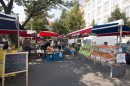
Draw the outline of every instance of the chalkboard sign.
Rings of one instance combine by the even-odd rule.
[[[17,53],[13,54],[15,53],[5,53],[5,55],[3,67],[2,82],[2,86],[6,86],[4,85],[5,83],[5,75],[11,74],[18,73],[26,72],[26,86],[28,86],[28,53],[26,52],[21,52]]]
[[[25,53],[19,53],[15,54],[5,54],[5,74],[11,73],[15,72],[22,71],[26,70],[26,58],[27,54]]]

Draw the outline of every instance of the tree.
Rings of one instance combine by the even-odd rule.
[[[95,25],[95,20],[93,19],[92,23],[91,21],[91,26],[95,26],[96,24]]]
[[[68,14],[65,20],[65,24],[67,29],[68,29],[69,32],[75,31],[83,28],[84,26],[83,13],[80,11],[79,6],[79,2],[76,0],[74,5],[71,10]]]
[[[41,15],[34,17],[27,23],[25,27],[26,29],[30,30],[32,26],[32,30],[36,30],[37,33],[40,31],[48,30],[45,25],[48,25],[48,21],[45,17],[41,17],[43,16]]]
[[[72,4],[72,2],[67,2],[69,1],[64,2],[63,0],[36,0],[38,1],[34,0],[6,0],[7,4],[6,4],[4,0],[0,0],[1,5],[0,9],[2,6],[2,10],[3,9],[5,14],[11,14],[13,8],[13,4],[16,3],[18,5],[24,6],[25,8],[25,10],[27,17],[22,26],[25,26],[30,19],[31,17],[36,16],[42,13],[43,14],[45,15],[43,16],[47,16],[46,13],[47,15],[47,11],[53,8],[57,8],[58,4],[60,7],[62,5],[68,7],[70,7]]]
[[[127,18],[125,12],[121,12],[119,8],[117,6],[113,12],[112,12],[110,17],[108,18],[108,22],[117,21],[115,20],[123,19],[124,20],[124,24],[130,26],[130,22],[128,16]]]
[[[53,29],[51,30],[54,31],[60,34],[67,34],[68,33],[68,29],[67,31],[65,24],[65,19],[67,15],[67,10],[66,9],[62,9],[62,13],[60,17],[60,19],[55,20],[54,24],[52,26]]]

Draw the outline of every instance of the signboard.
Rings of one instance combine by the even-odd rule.
[[[87,44],[91,44],[91,39],[85,39],[87,40],[83,40],[83,44],[86,45]]]
[[[27,34],[32,34],[37,32],[34,30],[27,30]]]
[[[12,72],[16,72],[26,70],[26,54],[24,53],[20,54],[22,53],[18,54],[6,54],[5,61],[5,74],[12,73]]]
[[[125,53],[121,53],[117,54],[116,58],[116,62],[119,63],[126,63],[125,57]]]
[[[19,73],[26,72],[26,86],[28,86],[28,53],[26,52],[22,52],[18,53],[6,53],[5,56],[3,64],[3,75],[2,82],[2,86],[4,86],[4,76],[10,74]]]

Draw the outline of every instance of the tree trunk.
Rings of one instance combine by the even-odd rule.
[[[29,20],[30,20],[34,13],[33,11],[31,14],[30,12],[30,14],[27,18],[22,25],[24,28],[25,26]]]

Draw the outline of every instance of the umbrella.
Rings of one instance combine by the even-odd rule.
[[[59,36],[59,34],[55,32],[49,31],[40,31],[39,36]]]

